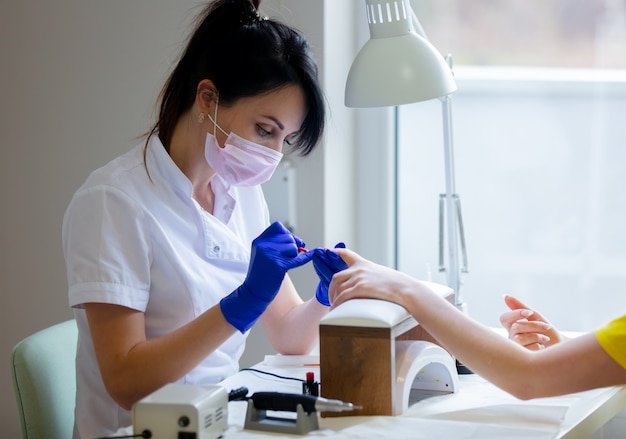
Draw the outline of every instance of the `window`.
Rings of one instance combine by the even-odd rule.
[[[576,68],[626,68],[626,0],[474,0],[470,2],[461,0],[412,0],[412,5],[431,42],[443,53],[452,53],[457,63],[462,65]]]
[[[626,311],[626,197],[622,188],[626,188],[626,82],[626,41],[626,1],[523,0],[476,0],[468,4],[462,0],[421,0],[413,5],[427,35],[440,52],[453,52],[459,88],[452,101],[456,178],[456,189],[462,203],[470,273],[463,276],[462,291],[471,316],[489,325],[498,325],[498,317],[504,309],[502,294],[513,294],[537,307],[561,329],[589,331]],[[439,100],[398,107],[398,268],[413,275],[445,284],[445,278],[438,271],[438,199],[444,188],[441,110]]]

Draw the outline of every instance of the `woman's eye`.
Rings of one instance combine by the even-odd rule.
[[[271,133],[270,131],[266,130],[260,126],[258,125],[257,124],[257,128],[259,135],[260,135],[264,137],[270,135]]]
[[[294,133],[285,138],[284,143],[285,144],[289,146],[292,146],[297,144],[298,142],[298,137],[299,133]]]

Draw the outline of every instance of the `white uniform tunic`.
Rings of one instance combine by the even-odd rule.
[[[69,304],[73,307],[79,330],[77,360],[77,385],[75,438],[91,438],[109,435],[132,423],[130,412],[119,407],[109,396],[103,385],[83,307],[83,303],[94,302],[116,304],[144,312],[147,338],[151,339],[164,335],[194,319],[240,285],[244,280],[249,262],[251,241],[269,225],[269,213],[260,187],[225,187],[218,175],[211,182],[215,194],[214,215],[206,213],[192,197],[192,184],[170,158],[157,136],[152,136],[146,154],[148,172],[144,166],[143,143],[92,173],[74,196],[66,212],[63,225],[63,242],[69,289]],[[245,341],[245,335],[236,333],[188,374],[181,378],[180,382],[213,384],[236,372]]]

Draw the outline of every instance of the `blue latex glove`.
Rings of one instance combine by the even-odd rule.
[[[349,267],[341,258],[338,254],[333,251],[328,249],[317,248],[312,251],[314,252],[313,261],[314,268],[320,279],[319,283],[316,290],[316,298],[322,305],[331,306],[328,295],[328,288],[334,274]],[[334,248],[345,248],[345,243],[338,243]]]
[[[219,302],[223,315],[229,323],[243,333],[250,329],[276,295],[288,270],[305,264],[313,258],[313,251],[303,253],[299,253],[298,247],[305,247],[305,243],[301,239],[294,235],[279,222],[274,222],[263,233],[253,240],[252,244],[251,257],[247,275],[242,285]]]

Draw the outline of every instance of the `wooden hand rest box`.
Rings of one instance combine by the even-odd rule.
[[[320,322],[320,362],[321,396],[331,399],[336,399],[362,406],[362,410],[351,412],[323,412],[322,416],[398,415],[408,408],[410,395],[413,389],[426,389],[436,391],[453,392],[458,386],[458,378],[454,360],[416,321],[403,307],[386,301],[370,299],[353,299],[330,311]],[[436,291],[449,300],[454,301],[452,289],[441,285],[432,284]]]

